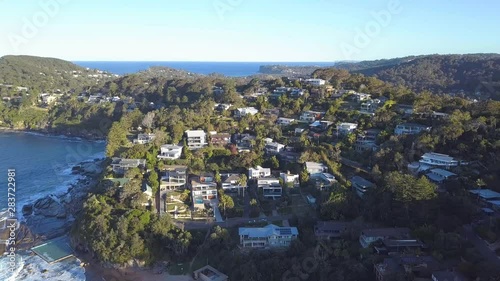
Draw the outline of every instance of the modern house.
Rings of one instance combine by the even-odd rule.
[[[138,135],[137,139],[134,139],[133,142],[135,144],[146,144],[151,143],[154,139],[155,138],[155,134],[138,134]]]
[[[369,100],[371,99],[371,95],[369,94],[361,93],[357,93],[357,92],[353,94],[354,98],[357,102],[360,102],[364,101]]]
[[[222,273],[209,265],[207,265],[193,272],[193,276],[194,280],[207,281],[229,281],[228,276]]]
[[[309,127],[312,131],[318,132],[322,132],[326,131],[329,127],[333,125],[333,122],[329,121],[321,120],[317,120],[310,124]]]
[[[464,162],[462,162],[453,158],[448,155],[431,152],[432,153],[425,153],[421,158],[419,161],[420,164],[432,167],[436,167],[445,168],[455,167],[461,164],[467,164]]]
[[[260,178],[269,177],[271,174],[271,169],[269,168],[263,168],[260,166],[255,167],[257,168],[249,168],[248,177],[250,179],[256,179]]]
[[[322,79],[306,79],[305,82],[310,85],[315,86],[321,86],[326,84],[326,81]]]
[[[128,169],[135,168],[141,168],[141,169],[145,168],[146,164],[146,160],[144,159],[131,159],[113,158],[111,164],[113,171],[117,174],[123,175]]]
[[[218,202],[217,184],[214,179],[214,175],[210,173],[206,173],[201,175],[192,177],[190,180],[191,193],[192,197],[193,207],[196,209],[203,209],[217,204]]]
[[[186,189],[187,177],[187,166],[170,165],[172,166],[165,166],[161,173],[160,186],[160,191],[181,190]]]
[[[406,240],[410,239],[410,230],[407,228],[377,228],[373,229],[366,229],[361,232],[359,239],[360,243],[363,248],[368,248],[373,242],[380,241],[388,239],[395,240]]]
[[[375,187],[375,184],[359,176],[355,176],[351,178],[351,184],[353,189],[356,193],[358,196],[362,198],[367,191]]]
[[[292,124],[292,123],[296,120],[292,118],[288,118],[280,117],[276,122],[277,125],[284,126],[288,126]]]
[[[427,178],[432,181],[439,184],[444,182],[445,181],[457,176],[456,174],[449,171],[438,168],[433,168],[435,169],[431,169],[426,175]]]
[[[314,227],[314,233],[317,239],[332,239],[339,238],[346,234],[350,231],[351,227],[351,223],[347,222],[331,221],[318,221]]]
[[[419,124],[413,123],[403,123],[398,125],[397,125],[394,131],[395,136],[396,135],[405,135],[418,134],[424,131],[430,131],[431,127]]]
[[[207,145],[206,134],[203,130],[188,130],[184,133],[186,134],[186,139],[187,145],[190,150],[194,150],[202,148],[206,146]]]
[[[183,148],[182,146],[170,144],[165,144],[160,147],[160,153],[157,157],[160,159],[167,159],[171,160],[178,159],[181,157]]]
[[[298,98],[304,95],[305,93],[305,91],[301,89],[294,89],[290,92],[289,96],[292,98]]]
[[[283,179],[284,184],[287,185],[291,185],[295,186],[299,185],[300,181],[299,180],[299,175],[297,174],[291,174],[287,171],[286,173],[280,173],[280,178]]]
[[[226,193],[236,192],[240,192],[247,188],[247,186],[245,185],[241,185],[241,179],[242,175],[240,174],[233,174],[227,173],[229,174],[221,174],[222,188]]]
[[[328,167],[324,164],[323,163],[311,162],[305,162],[305,168],[311,177],[312,176],[316,174],[320,174],[328,171]]]
[[[300,121],[311,123],[322,118],[322,117],[325,113],[324,112],[310,111],[303,111],[299,118]]]
[[[285,145],[275,142],[269,142],[271,143],[267,143],[264,148],[265,152],[270,155],[276,155],[278,154],[285,149]]]
[[[381,131],[377,129],[366,129],[362,134],[358,134],[357,137],[356,141],[354,145],[355,150],[359,152],[368,151],[375,151],[378,147],[376,143],[377,138]]]
[[[239,230],[240,242],[240,246],[244,248],[269,248],[288,247],[293,240],[297,239],[298,235],[298,229],[295,227],[281,227],[271,224],[260,228],[240,227]]]
[[[257,185],[259,189],[262,189],[263,195],[263,197],[276,199],[282,196],[282,187],[278,178],[266,177],[264,178],[259,178],[257,181]]]
[[[253,107],[248,107],[244,108],[237,108],[234,112],[234,117],[237,118],[241,118],[245,116],[250,115],[252,116],[257,114],[259,112],[258,109],[257,109]]]
[[[341,123],[337,125],[337,134],[341,136],[344,136],[349,134],[350,133],[354,132],[354,130],[356,130],[358,125],[355,123]]]
[[[209,142],[214,146],[218,146],[223,147],[230,143],[231,139],[231,135],[228,133],[217,133],[219,134],[214,134],[210,136],[210,138]]]

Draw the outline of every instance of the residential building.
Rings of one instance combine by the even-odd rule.
[[[190,179],[190,183],[192,199],[193,205],[195,209],[203,209],[212,206],[216,205],[218,202],[217,184],[214,180],[214,175],[210,173],[206,173],[201,175],[195,176]]]
[[[248,187],[245,185],[241,185],[241,179],[242,175],[240,174],[233,174],[227,173],[229,174],[221,174],[222,188],[226,193],[237,192],[239,193]]]
[[[460,273],[455,271],[438,271],[432,273],[432,281],[467,281],[469,280]]]
[[[341,136],[344,136],[354,132],[357,128],[358,125],[355,123],[341,123],[337,125],[337,134]]]
[[[431,127],[419,124],[413,123],[404,123],[396,126],[394,133],[396,135],[415,134],[418,134],[424,131],[430,131]]]
[[[368,151],[375,151],[378,147],[376,143],[377,138],[380,133],[380,130],[376,129],[367,129],[362,133],[357,135],[357,137],[356,141],[354,145],[355,150],[359,152]]]
[[[145,202],[141,205],[145,206],[149,206],[150,205],[150,201],[153,197],[153,192],[152,187],[147,184],[146,181],[144,181],[141,188],[142,193],[146,196],[146,198],[147,202]]]
[[[358,102],[360,102],[364,101],[369,100],[371,99],[371,95],[370,94],[360,93],[354,93],[353,95],[355,100]]]
[[[375,187],[375,184],[359,176],[355,176],[351,178],[351,184],[353,189],[356,193],[358,196],[362,198],[367,191]]]
[[[360,243],[363,248],[367,248],[373,243],[377,241],[381,241],[386,239],[397,240],[404,240],[410,238],[410,230],[407,228],[377,228],[373,229],[366,229],[361,232],[359,239]]]
[[[222,111],[226,111],[233,105],[231,104],[215,104],[214,107],[215,110]]]
[[[280,178],[283,179],[284,184],[287,185],[298,186],[300,183],[298,174],[290,174],[289,170],[285,173],[280,173]]]
[[[183,148],[182,146],[170,144],[165,144],[160,147],[160,153],[157,157],[160,159],[167,159],[171,160],[178,159],[181,157]]]
[[[433,272],[439,269],[439,264],[432,256],[421,256],[411,255],[399,256],[398,255],[385,258],[383,262],[374,266],[377,281],[404,280],[406,276],[413,276],[417,280],[422,280],[416,278],[426,278],[423,280],[429,280],[431,277]]]
[[[305,130],[304,128],[295,128],[294,132],[297,136],[298,135],[302,134]]]
[[[304,95],[305,93],[305,91],[301,89],[293,89],[290,94],[290,97],[293,98],[298,98]]]
[[[305,168],[309,174],[310,176],[314,176],[316,174],[320,174],[328,171],[328,167],[324,164],[323,163],[311,162],[305,162]]]
[[[333,122],[328,121],[324,120],[316,120],[318,121],[314,121],[311,125],[310,123],[309,127],[312,131],[319,132],[323,132],[327,130],[332,124],[333,126]]]
[[[161,172],[160,187],[160,191],[182,190],[186,188],[187,178],[187,166],[171,165],[169,166],[165,166]]]
[[[155,134],[138,134],[137,138],[133,140],[133,143],[136,144],[146,144],[150,143],[154,140],[155,136]]]
[[[244,248],[271,248],[286,247],[290,246],[292,241],[298,238],[298,229],[295,227],[281,227],[271,224],[260,228],[240,227],[239,230],[240,242],[240,246]]]
[[[276,122],[277,125],[284,126],[288,126],[292,124],[292,123],[296,120],[292,118],[288,118],[280,117]]]
[[[248,179],[256,179],[260,178],[269,177],[271,174],[271,169],[269,168],[263,168],[260,166],[255,167],[257,168],[249,168],[248,177]]]
[[[321,86],[326,84],[326,81],[322,79],[306,79],[305,82],[310,85],[315,86]]]
[[[436,183],[440,184],[449,179],[457,176],[456,174],[449,171],[438,168],[433,168],[435,169],[431,169],[429,173],[426,174],[426,177],[430,180]]]
[[[367,100],[360,105],[360,113],[374,115],[374,114],[378,108],[382,106],[385,103],[378,99],[375,99],[371,100]]]
[[[279,179],[271,177],[266,177],[264,178],[259,178],[257,181],[257,185],[259,189],[262,189],[263,195],[264,197],[269,198],[278,198],[282,196],[282,187],[280,183]]]
[[[275,142],[270,142],[266,144],[264,148],[265,152],[270,155],[276,155],[285,149],[285,145]]]
[[[462,162],[453,158],[448,155],[431,152],[432,153],[425,153],[421,158],[419,161],[420,164],[432,167],[437,167],[446,168],[455,167],[461,164],[467,164],[464,162]]]
[[[322,118],[325,113],[324,112],[310,111],[303,111],[299,118],[300,121],[311,123]]]
[[[318,221],[314,227],[314,233],[317,239],[330,239],[339,238],[346,234],[350,231],[351,227],[351,223],[347,222],[331,221]]]
[[[218,146],[222,147],[227,145],[231,140],[231,135],[228,133],[217,133],[219,134],[214,134],[210,136],[210,143],[214,146]]]
[[[129,159],[117,158],[113,158],[112,161],[111,165],[113,170],[116,174],[120,174],[123,175],[129,169],[134,168],[138,168],[142,169],[145,168],[146,164],[146,160],[144,159]]]
[[[193,272],[193,277],[195,280],[206,281],[229,281],[228,276],[224,274],[212,267],[208,265],[207,265]]]
[[[202,148],[206,146],[207,145],[206,134],[203,130],[188,130],[185,132],[187,140],[187,145],[190,150],[194,150]]]
[[[234,117],[239,118],[241,118],[245,116],[250,115],[252,116],[257,114],[259,112],[258,109],[257,109],[253,107],[248,107],[244,108],[237,108],[234,112]]]

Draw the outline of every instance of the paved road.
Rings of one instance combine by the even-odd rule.
[[[482,257],[490,263],[496,265],[498,271],[500,272],[500,260],[494,251],[493,251],[489,248],[487,243],[478,236],[475,233],[471,225],[464,225],[462,229],[462,234],[467,240],[471,242],[480,253]]]

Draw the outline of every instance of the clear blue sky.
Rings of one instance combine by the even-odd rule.
[[[38,0],[29,1],[0,0],[0,55],[21,54],[56,57],[69,60],[103,60],[212,61],[326,61],[375,59],[434,53],[500,53],[500,37],[497,30],[500,26],[500,0],[469,1],[463,0],[369,0],[364,1],[346,0],[144,0],[140,1],[108,0]],[[378,19],[374,14],[380,11],[391,18]],[[52,4],[52,8],[43,8],[42,3]]]

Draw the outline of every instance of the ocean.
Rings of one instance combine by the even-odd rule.
[[[159,61],[155,62],[151,61],[88,61],[74,61],[73,63],[86,68],[97,69],[120,75],[135,73],[144,70],[146,70],[154,66],[161,66],[184,70],[189,72],[206,75],[216,73],[231,77],[241,77],[254,75],[258,73],[260,66],[265,65],[309,66],[316,66],[320,67],[331,66],[335,64],[334,62],[182,62],[176,61],[172,62],[164,61]]]
[[[49,194],[55,194],[66,191],[70,184],[74,183],[81,177],[72,173],[72,167],[80,162],[104,157],[105,142],[94,142],[60,136],[48,136],[30,133],[6,132],[0,132],[0,191],[0,210],[7,208],[7,169],[15,169],[15,176],[16,188],[15,192],[17,216],[22,221],[22,206],[37,199]],[[17,258],[19,263],[17,277],[10,279],[4,278],[1,273],[5,273],[7,259],[3,257],[0,258],[0,280],[25,280],[29,281],[40,280],[54,280],[77,281],[85,280],[83,268],[79,267],[79,263],[71,260],[64,261],[53,265],[49,265],[39,257],[31,256],[26,253],[18,253]],[[42,276],[39,272],[47,270]]]

